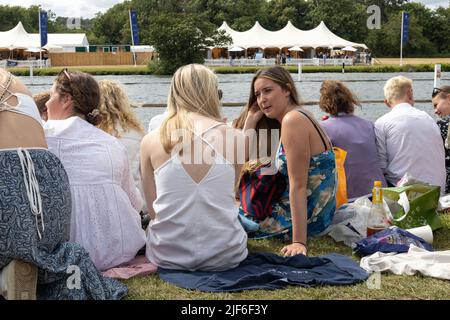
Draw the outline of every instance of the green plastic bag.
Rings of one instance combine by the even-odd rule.
[[[441,220],[437,212],[438,203],[440,195],[440,188],[441,187],[421,184],[414,184],[409,186],[401,187],[383,188],[383,194],[384,198],[388,204],[394,219],[393,224],[403,229],[413,228],[428,225],[434,230],[441,228],[443,225]],[[402,205],[398,204],[399,198]]]

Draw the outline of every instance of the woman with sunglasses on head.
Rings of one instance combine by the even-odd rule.
[[[70,240],[81,244],[85,247],[98,269],[106,270],[132,260],[145,244],[145,235],[142,229],[139,213],[142,207],[142,200],[133,180],[126,150],[116,138],[95,127],[100,121],[99,113],[100,93],[99,86],[93,77],[85,73],[63,70],[56,79],[51,89],[50,98],[47,104],[48,119],[44,127],[49,149],[60,158],[68,174],[72,199],[72,212]]]
[[[126,287],[115,280],[103,278],[93,264],[84,248],[78,244],[69,242],[71,207],[71,197],[67,175],[59,159],[52,153],[48,151],[41,119],[38,110],[29,90],[15,76],[0,68],[0,231],[0,296],[10,299],[108,299],[121,298],[126,292]],[[69,277],[73,275],[74,270],[80,271],[80,286],[67,291],[67,284],[71,282]]]
[[[217,77],[210,69],[198,64],[191,64],[179,68],[173,76],[168,97],[168,115],[161,127],[145,136],[141,145],[141,170],[144,192],[149,212],[153,219],[149,225],[146,255],[149,261],[163,268],[184,270],[220,271],[237,267],[247,256],[247,236],[238,219],[238,211],[234,199],[234,186],[240,173],[241,166],[237,160],[238,150],[235,138],[245,141],[240,131],[230,128],[224,123],[220,106]]]
[[[439,88],[434,88],[432,94],[432,101],[434,110],[436,114],[443,118],[436,121],[440,129],[445,148],[445,157],[447,178],[446,183],[446,188],[445,193],[450,193],[450,146],[449,125],[449,121],[448,117],[450,114],[450,86],[443,86]]]
[[[287,188],[283,192],[279,201],[283,205],[273,204],[274,208],[281,208],[272,212],[272,216],[260,222],[260,232],[268,236],[288,234],[291,244],[282,248],[281,253],[286,256],[292,256],[298,254],[307,254],[307,237],[320,234],[331,224],[335,209],[336,180],[335,157],[330,140],[312,115],[301,107],[300,99],[291,76],[287,70],[278,66],[258,70],[252,81],[250,95],[248,103],[249,108],[243,129],[255,129],[264,118],[276,120],[281,128],[281,139],[275,159],[278,172],[285,178]]]

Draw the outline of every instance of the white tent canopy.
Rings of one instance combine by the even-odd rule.
[[[45,49],[50,52],[55,52],[62,51],[65,49],[61,46],[47,43],[48,44],[44,45],[43,49]]]
[[[13,29],[4,32],[0,32],[0,48],[13,50],[14,49],[25,49],[33,47],[38,47],[29,34],[25,30],[21,22],[19,22]]]
[[[154,52],[155,50],[153,46],[147,45],[138,45],[134,46],[131,46],[130,48],[131,52]]]
[[[239,52],[244,50],[246,49],[236,46],[232,47],[227,50],[230,52]]]
[[[28,48],[24,51],[28,52],[37,53],[45,51],[45,49],[44,49],[33,47],[29,48]]]
[[[287,50],[292,51],[300,51],[300,52],[304,51],[303,49],[298,46],[295,46],[290,48]]]
[[[264,49],[269,48],[289,48],[296,46],[305,48],[309,47],[316,48],[320,47],[331,48],[340,48],[348,46],[359,48],[367,49],[366,45],[362,43],[356,43],[348,41],[336,35],[329,30],[323,21],[314,29],[305,31],[298,29],[289,21],[283,29],[276,31],[270,31],[263,28],[258,22],[249,30],[242,32],[236,31],[230,28],[226,22],[221,25],[218,30],[222,30],[232,38],[232,45],[246,49],[251,48],[260,48]]]
[[[8,31],[0,32],[0,48],[9,49],[15,49],[40,48],[40,35],[27,33],[20,21],[14,28]],[[48,45],[52,45],[62,47],[66,51],[75,51],[75,47],[88,47],[89,45],[86,35],[83,33],[56,34],[50,33],[48,35]]]
[[[339,50],[345,51],[349,51],[353,52],[357,51],[357,49],[350,46],[347,46]]]

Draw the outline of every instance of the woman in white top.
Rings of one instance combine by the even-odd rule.
[[[153,263],[164,268],[183,270],[219,271],[235,267],[247,257],[247,236],[238,219],[238,209],[235,205],[234,188],[242,166],[237,163],[237,148],[234,142],[236,137],[243,141],[242,133],[229,127],[222,121],[217,78],[212,71],[202,65],[192,64],[179,68],[173,77],[168,98],[168,116],[160,128],[145,136],[141,145],[141,171],[146,202],[153,220],[150,222],[145,256]],[[226,150],[226,145],[232,146]]]
[[[70,239],[83,245],[98,269],[105,270],[130,261],[145,244],[145,234],[141,227],[139,212],[142,207],[142,201],[132,178],[126,150],[116,138],[95,127],[99,119],[98,107],[100,99],[99,86],[93,77],[85,73],[63,70],[57,78],[51,90],[51,95],[47,104],[48,120],[44,127],[49,149],[60,158],[68,174],[72,198],[72,211]]]
[[[101,121],[97,125],[97,127],[117,138],[123,144],[126,149],[134,181],[137,188],[141,191],[141,181],[139,169],[140,145],[141,141],[145,134],[143,126],[133,111],[127,95],[119,83],[111,80],[102,80],[98,82],[100,90],[100,102],[99,109]]]

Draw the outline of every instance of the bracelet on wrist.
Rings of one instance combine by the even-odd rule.
[[[296,243],[302,244],[305,248],[307,247],[306,243],[299,241],[294,241],[292,242],[293,244]]]

